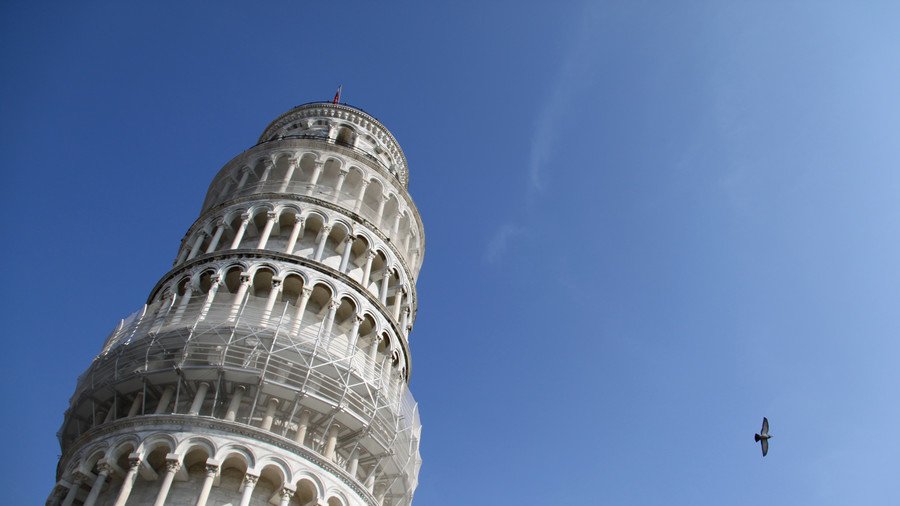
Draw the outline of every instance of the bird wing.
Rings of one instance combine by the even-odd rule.
[[[769,423],[766,417],[763,418],[761,433],[763,435],[767,434],[769,429]]]
[[[768,449],[768,440],[766,439],[762,439],[761,442],[762,451],[762,455],[765,457],[767,455]]]

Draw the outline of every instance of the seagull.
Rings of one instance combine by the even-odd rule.
[[[766,417],[764,416],[761,430],[759,434],[755,434],[755,441],[761,443],[762,453],[764,457],[767,455],[768,449],[768,440],[774,436],[768,434],[769,428],[769,423]]]

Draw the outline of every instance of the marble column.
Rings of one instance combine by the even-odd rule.
[[[292,254],[298,240],[303,229],[304,221],[299,214],[295,214],[295,223],[293,227],[286,246],[285,253]]]
[[[346,273],[353,244],[355,238],[352,235],[348,234],[344,241],[345,245],[339,269],[339,272]]]
[[[97,465],[98,473],[90,491],[83,505],[84,506],[94,506],[105,482],[112,470],[111,466],[107,463],[102,461]]]
[[[405,289],[401,287],[395,291],[394,305],[393,312],[394,320],[398,322],[400,318],[400,314],[405,293]]]
[[[382,304],[387,304],[387,294],[389,286],[389,281],[392,276],[391,269],[385,268],[384,274],[381,281],[381,288],[379,292],[379,298]]]
[[[136,453],[132,453],[129,457],[129,469],[124,479],[122,484],[114,506],[125,506],[137,477],[137,474],[142,462],[138,455]]]
[[[82,484],[88,478],[85,474],[79,471],[73,472],[72,483],[62,503],[62,506],[72,506],[79,490]]]
[[[274,416],[280,399],[274,397],[270,397],[267,402],[267,406],[261,426],[262,430],[270,431],[274,421]]]
[[[312,292],[312,289],[305,287],[301,289],[301,294],[297,303],[297,307],[293,319],[291,332],[294,336],[299,333],[302,322],[302,319],[308,303],[309,298]]]
[[[325,345],[330,342],[332,329],[337,309],[340,305],[340,301],[336,300],[332,300],[329,304],[329,310],[325,320],[323,323],[321,336],[324,344]]]
[[[241,222],[230,247],[232,250],[238,248],[242,240],[250,221],[251,216],[247,213],[243,213],[241,216]]]
[[[227,421],[235,421],[237,412],[240,408],[241,401],[247,387],[239,385],[234,387],[234,391],[230,400],[224,419]]]
[[[164,477],[158,494],[154,506],[164,506],[166,500],[173,480],[174,480],[175,475],[181,467],[181,463],[177,460],[173,459],[167,459],[166,464],[166,473]]]
[[[288,506],[291,499],[296,491],[286,488],[282,488],[280,492],[280,499],[279,506]]]
[[[238,183],[237,189],[239,190],[244,188],[245,185],[248,179],[251,170],[248,166],[241,171],[241,177]]]
[[[383,194],[380,199],[378,205],[374,222],[375,225],[380,227],[383,216],[384,209],[388,200],[389,200],[389,195]]]
[[[314,164],[315,164],[313,173],[309,184],[312,190],[317,184],[323,170],[324,166],[324,162],[315,161]]]
[[[175,387],[169,384],[164,390],[160,398],[156,408],[153,414],[163,414],[167,412],[168,406],[175,392]]]
[[[321,260],[328,237],[332,228],[330,225],[327,225],[322,228],[320,237],[314,257],[314,261],[321,261]]]
[[[272,284],[261,319],[263,324],[266,324],[271,316],[275,304],[278,296],[281,292],[282,288],[282,280],[278,278],[272,278]]]
[[[367,188],[370,183],[371,182],[367,180],[362,180],[361,184],[353,211],[358,214],[364,202],[365,193]]]
[[[370,279],[372,266],[374,259],[378,254],[371,248],[366,252],[366,261],[363,274],[361,284],[367,289]]]
[[[135,395],[129,410],[126,417],[133,417],[137,415],[143,404],[143,393],[139,392]]]
[[[266,165],[263,172],[261,176],[257,187],[261,190],[264,188],[268,180],[268,178],[274,166],[274,160],[271,159],[266,161]]]
[[[348,336],[348,344],[347,355],[351,355],[354,351],[358,337],[360,327],[363,320],[363,316],[359,314],[355,314],[353,318],[352,328]]]
[[[205,470],[206,472],[201,491],[195,506],[206,506],[212,486],[219,469],[218,465],[211,464],[207,463]]]
[[[187,260],[190,260],[197,256],[202,245],[202,243],[205,237],[206,233],[202,231],[199,231],[197,236],[195,240],[194,244],[190,252],[187,257]]]
[[[281,184],[278,190],[278,193],[283,193],[287,190],[292,177],[298,163],[297,159],[292,159],[289,163],[284,179]]]
[[[213,252],[217,248],[222,236],[224,232],[225,226],[224,220],[220,218],[216,222],[216,229],[209,245],[205,251],[205,253],[209,253]]]
[[[340,426],[334,422],[329,428],[327,435],[326,446],[323,454],[326,460],[332,461],[334,460],[336,444],[337,444],[337,437],[340,430]]]
[[[215,276],[211,278],[211,285],[206,298],[203,306],[198,317],[198,320],[203,320],[206,316],[214,300],[218,290],[221,284],[220,276]]]
[[[180,321],[184,313],[192,295],[193,292],[192,281],[190,279],[185,287],[185,291],[180,300],[172,320],[174,322]]]
[[[248,274],[244,273],[240,274],[241,283],[235,296],[230,313],[229,319],[233,319],[237,317],[238,313],[240,312],[240,308],[243,303],[245,297],[251,283],[251,279]]]
[[[189,415],[198,416],[201,410],[207,394],[210,385],[206,382],[201,382],[198,386],[197,390],[194,397],[192,404],[187,414]]]
[[[267,212],[267,219],[266,223],[262,232],[256,249],[265,249],[275,223],[278,216],[275,212]]]
[[[244,479],[244,486],[240,504],[240,506],[249,506],[252,494],[259,477],[249,474],[245,474]]]
[[[339,175],[337,183],[334,190],[334,201],[336,204],[339,200],[340,194],[345,181],[347,175],[348,175],[349,171],[345,169],[340,169]]]
[[[299,444],[303,446],[308,427],[311,412],[307,410],[302,410],[298,422],[298,426],[297,431],[295,435],[294,441]]]

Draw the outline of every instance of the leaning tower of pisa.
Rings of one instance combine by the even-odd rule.
[[[422,260],[424,237],[421,219],[408,193],[407,160],[393,136],[379,121],[358,108],[333,103],[309,103],[282,114],[265,129],[256,144],[227,163],[211,182],[198,218],[184,236],[172,267],[153,287],[143,308],[118,323],[87,370],[79,377],[58,436],[62,451],[48,505],[294,505],[299,506],[410,505],[421,461],[418,449],[421,428],[416,404],[407,386],[411,367],[409,335],[417,309],[415,282]]]

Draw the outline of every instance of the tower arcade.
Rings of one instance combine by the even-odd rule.
[[[58,436],[62,452],[48,505],[219,504],[302,506],[410,505],[421,461],[418,450],[421,428],[416,404],[407,386],[411,369],[409,338],[417,307],[415,282],[423,259],[424,233],[419,214],[407,191],[409,174],[406,159],[394,137],[380,122],[360,109],[340,104],[312,103],[296,107],[278,117],[264,130],[257,144],[223,166],[210,185],[199,216],[184,236],[172,268],[154,285],[143,308],[120,322],[106,340],[101,351],[78,380]]]

